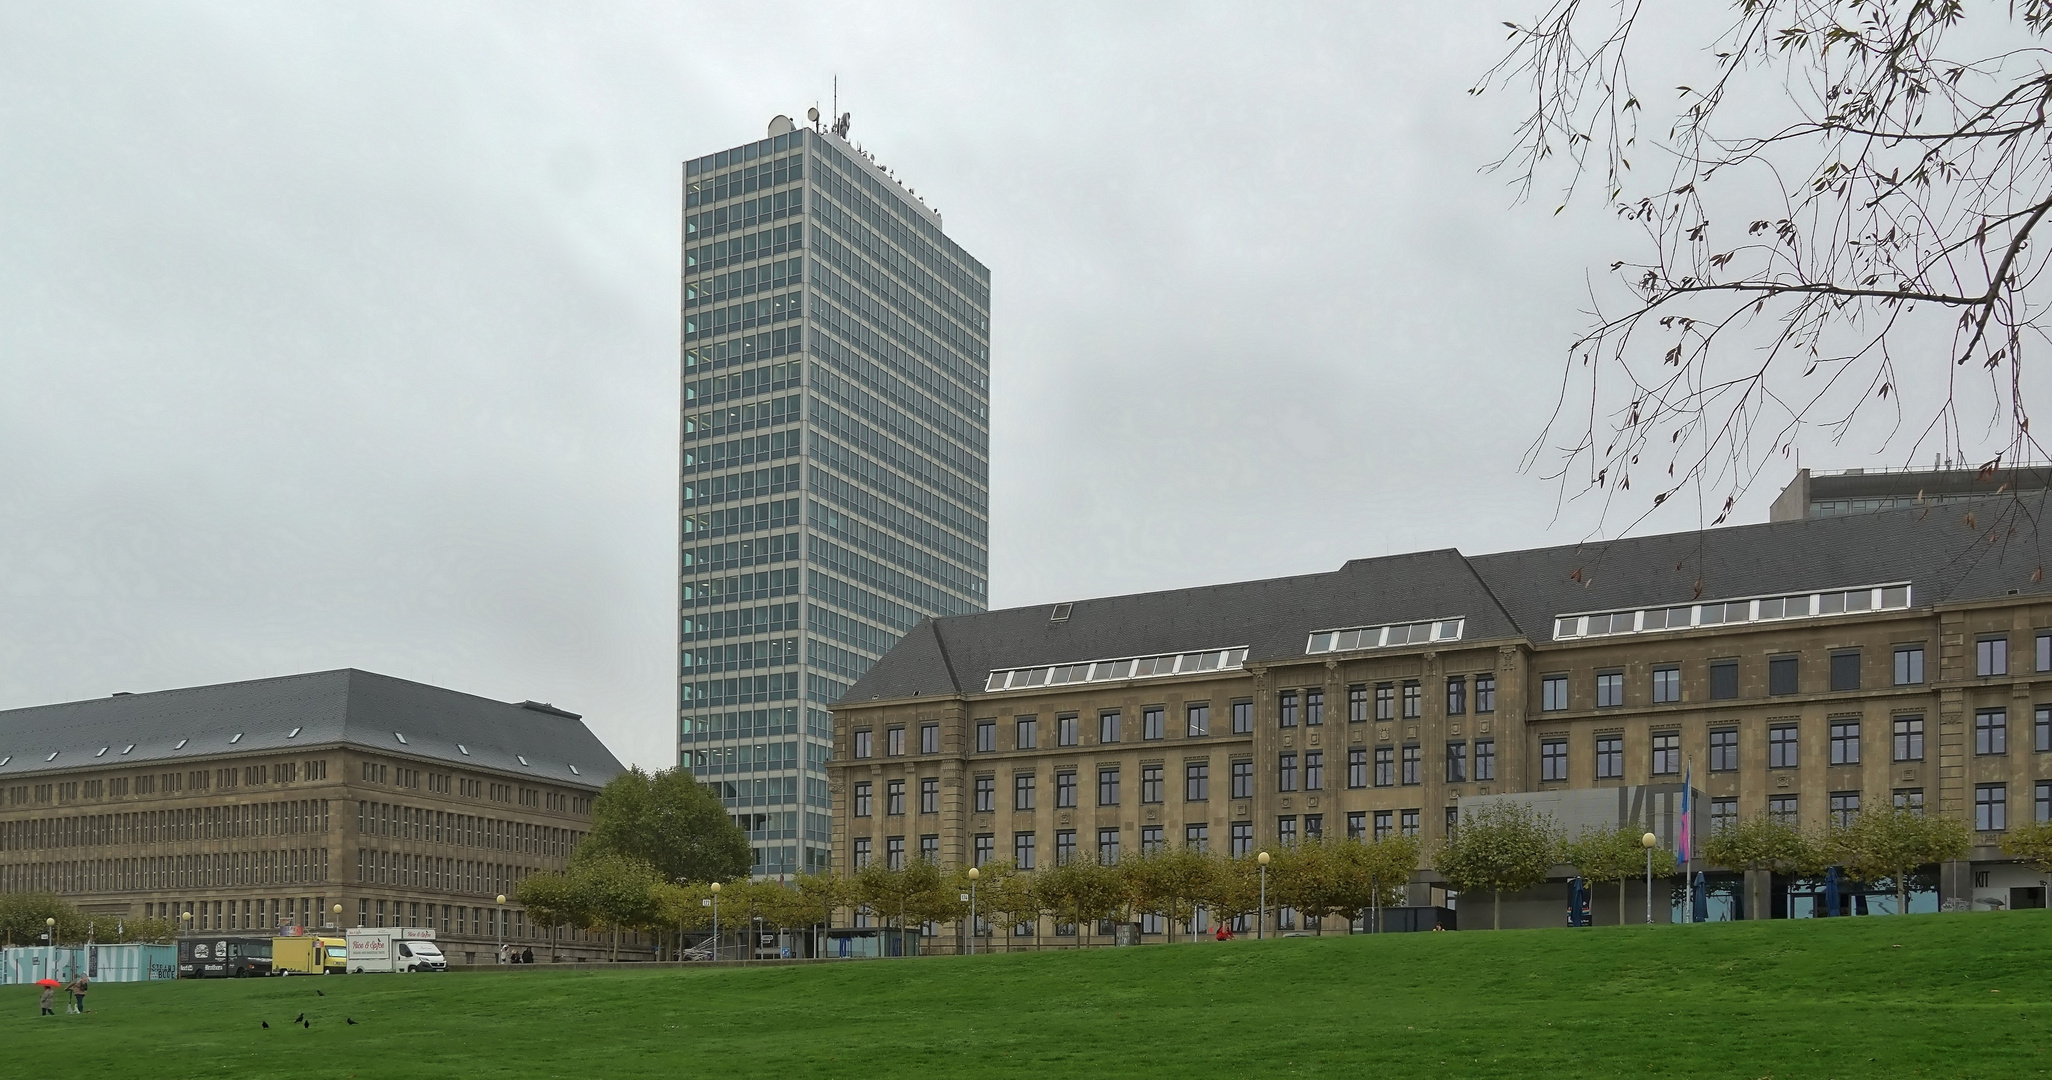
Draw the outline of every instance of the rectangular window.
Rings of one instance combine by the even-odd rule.
[[[937,834],[921,835],[920,842],[920,859],[928,864],[939,865],[939,845],[940,839]]]
[[[1253,826],[1251,822],[1237,822],[1230,825],[1230,854],[1235,857],[1243,857],[1253,853],[1254,847]]]
[[[1074,861],[1076,853],[1076,832],[1072,829],[1058,830],[1056,834],[1055,859],[1055,865],[1059,866],[1068,865]]]
[[[923,724],[920,729],[920,753],[925,754],[935,754],[940,752],[940,724]]]
[[[1407,809],[1400,812],[1400,827],[1402,835],[1416,837],[1419,833],[1419,827],[1420,811],[1416,809]]]
[[[1624,677],[1621,671],[1597,672],[1596,679],[1596,706],[1600,708],[1623,706],[1624,702]]]
[[[1378,683],[1375,688],[1375,718],[1379,721],[1385,721],[1394,719],[1395,704],[1395,694],[1394,683]]]
[[[1924,682],[1924,652],[1923,645],[1913,645],[1897,646],[1894,650],[1894,685],[1916,685]]]
[[[1306,726],[1323,726],[1323,716],[1324,694],[1323,689],[1311,689],[1305,691],[1304,720]]]
[[[1098,806],[1118,806],[1120,801],[1120,768],[1100,768],[1098,772]]]
[[[1098,862],[1103,865],[1114,865],[1118,862],[1120,832],[1118,828],[1099,828],[1098,833]]]
[[[1855,765],[1860,763],[1860,723],[1855,720],[1833,720],[1829,727],[1829,760],[1832,765]]]
[[[1351,790],[1368,787],[1368,752],[1366,748],[1353,748],[1348,751],[1348,778],[1347,785]]]
[[[1769,768],[1794,768],[1799,766],[1799,756],[1798,727],[1791,725],[1780,725],[1769,728]]]
[[[1542,741],[1541,748],[1541,781],[1566,781],[1568,777],[1568,743],[1564,740],[1555,739]]]
[[[1017,869],[1030,870],[1035,868],[1035,835],[1031,831],[1015,833],[1015,847],[1014,864]]]
[[[938,778],[921,778],[920,783],[920,814],[935,814],[939,813],[940,791],[940,782]]]
[[[1393,811],[1373,811],[1372,840],[1379,841],[1386,839],[1393,834]]]
[[[870,838],[855,838],[852,842],[851,863],[853,868],[858,870],[866,868],[870,863],[872,851]]]
[[[1016,748],[1021,750],[1037,748],[1037,720],[1030,717],[1017,718],[1016,725]]]
[[[1833,827],[1841,829],[1850,828],[1857,817],[1860,806],[1860,792],[1831,792],[1828,797],[1829,817]]]
[[[1924,756],[1924,722],[1922,717],[1898,717],[1893,720],[1893,761],[1922,761]]]
[[[1278,776],[1278,790],[1284,792],[1293,792],[1297,790],[1297,755],[1292,752],[1279,755]]]
[[[1195,703],[1186,706],[1186,737],[1196,738],[1209,736],[1209,703]]]
[[[1678,666],[1655,667],[1652,672],[1652,701],[1657,704],[1679,702],[1681,698],[1681,672]]]
[[[1374,752],[1374,784],[1378,787],[1395,786],[1395,752],[1393,747],[1379,747]]]
[[[1893,791],[1894,806],[1899,810],[1904,810],[1912,813],[1921,814],[1924,807],[1924,794],[1922,788],[1906,788]]]
[[[887,855],[886,868],[893,870],[903,870],[905,863],[905,839],[901,836],[887,837]]]
[[[1464,742],[1448,742],[1446,746],[1445,771],[1446,783],[1461,783],[1466,781],[1466,755],[1467,747]]]
[[[1141,799],[1144,804],[1158,804],[1164,802],[1164,768],[1161,764],[1142,765],[1142,782]]]
[[[1141,827],[1141,848],[1144,855],[1156,854],[1165,849],[1164,827],[1157,825]]]
[[[1077,774],[1073,771],[1064,770],[1055,773],[1057,802],[1056,809],[1073,809],[1077,807],[1078,797],[1077,786]]]
[[[1080,744],[1079,717],[1074,714],[1057,716],[1058,745],[1064,747],[1072,747]]]
[[[2052,781],[2038,781],[2035,786],[2034,811],[2034,820],[2041,823],[2052,820]]]
[[[1977,660],[1976,673],[1980,676],[2000,676],[2007,675],[2008,653],[2006,636],[1983,637],[1977,641],[1976,656]]]
[[[1714,798],[1711,803],[1710,830],[1713,835],[1736,825],[1738,819],[1737,802],[1736,798]]]
[[[1250,760],[1234,760],[1230,765],[1231,799],[1247,799],[1253,797],[1254,777],[1254,763]]]
[[[1653,775],[1680,775],[1681,768],[1680,734],[1676,732],[1655,732],[1652,737],[1652,753],[1651,770]]]
[[[1100,715],[1100,743],[1108,745],[1120,742],[1120,712],[1107,712]]]
[[[1036,776],[1031,773],[1015,774],[1015,811],[1024,811],[1036,809]]]
[[[1982,832],[2007,830],[2006,786],[2002,784],[1982,784],[1975,788],[1975,829]]]
[[[1298,824],[1296,816],[1279,816],[1278,821],[1278,842],[1280,846],[1288,848],[1295,845],[1298,839]]]
[[[858,730],[853,732],[854,748],[853,756],[858,759],[870,758],[873,752],[872,739],[872,730]]]
[[[2052,707],[2039,706],[2034,709],[2034,749],[2038,751],[2052,750]]]
[[[1466,689],[1467,685],[1465,677],[1447,677],[1446,684],[1446,714],[1450,716],[1465,714],[1466,706]]]
[[[978,753],[990,753],[996,751],[996,722],[991,720],[984,720],[977,723],[976,727],[977,749]]]
[[[1598,736],[1595,740],[1595,774],[1597,779],[1612,779],[1621,778],[1623,774],[1623,736]]]
[[[1830,690],[1835,691],[1849,691],[1858,690],[1862,687],[1861,655],[1859,651],[1848,650],[1830,654]]]
[[[1186,764],[1186,801],[1202,801],[1208,799],[1208,763],[1194,762]]]
[[[1768,798],[1768,812],[1769,816],[1785,824],[1794,825],[1798,823],[1798,797],[1793,795],[1775,795]]]
[[[886,814],[894,816],[899,816],[905,814],[905,782],[901,780],[892,780],[887,783],[887,805]]]
[[[1253,703],[1249,700],[1237,700],[1232,703],[1233,734],[1250,734],[1253,730]]]
[[[1569,689],[1568,676],[1564,674],[1543,675],[1541,683],[1542,694],[1541,711],[1565,711],[1569,706]]]
[[[1185,829],[1185,842],[1188,849],[1202,853],[1208,850],[1208,824],[1186,824]]]
[[[905,729],[901,727],[892,727],[887,730],[887,755],[892,756],[903,756],[905,752]]]
[[[2052,632],[2042,631],[2037,634],[2035,643],[2036,661],[2036,670],[2041,672],[2052,671]]]
[[[1297,726],[1298,722],[1298,696],[1296,690],[1286,690],[1280,692],[1278,696],[1278,707],[1279,727],[1290,728]]]
[[[1305,756],[1305,768],[1304,791],[1319,791],[1323,789],[1323,751],[1306,751]]]
[[[1346,817],[1347,839],[1353,841],[1360,841],[1365,840],[1368,826],[1366,812],[1349,812]]]
[[[1975,717],[1975,754],[1980,755],[1998,755],[2007,753],[2006,734],[2006,712],[2003,708],[1977,710]]]
[[[854,785],[853,810],[853,815],[857,817],[872,817],[872,784],[868,782],[859,782]]]
[[[1365,722],[1368,717],[1368,689],[1363,683],[1348,687],[1348,719],[1350,723]]]
[[[1490,739],[1477,740],[1474,746],[1474,779],[1478,781],[1490,781],[1495,779],[1495,758],[1494,741]]]
[[[1165,708],[1160,706],[1152,706],[1143,709],[1143,740],[1162,740],[1165,736]]]
[[[974,786],[975,811],[985,813],[994,812],[996,776],[984,775],[975,777]]]
[[[1768,664],[1769,674],[1769,684],[1768,691],[1770,695],[1791,695],[1799,692],[1799,656],[1777,656],[1769,658]]]
[[[1422,748],[1416,745],[1406,745],[1402,749],[1403,784],[1408,785],[1416,785],[1422,782],[1421,772]]]
[[[1492,675],[1479,675],[1475,677],[1474,698],[1475,712],[1479,714],[1491,713],[1495,712],[1496,678]]]
[[[1713,700],[1726,700],[1739,698],[1739,665],[1736,659],[1714,660],[1709,663],[1709,697]]]
[[[1709,767],[1712,772],[1735,771],[1739,766],[1739,732],[1735,729],[1717,729],[1709,732]]]
[[[995,859],[995,834],[979,834],[974,837],[974,865],[979,867],[987,864]]]
[[[1402,683],[1402,716],[1407,719],[1419,718],[1422,714],[1422,686],[1417,680],[1407,680]]]

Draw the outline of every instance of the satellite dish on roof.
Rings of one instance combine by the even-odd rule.
[[[773,137],[795,131],[795,124],[788,115],[778,114],[769,121],[767,128],[767,137]]]
[[[820,118],[820,113],[816,106],[808,109],[807,114],[808,120],[812,122],[817,123]]]

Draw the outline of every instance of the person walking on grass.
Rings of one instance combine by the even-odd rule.
[[[47,1016],[54,1015],[53,1007],[56,984],[53,982],[43,987],[40,1003],[41,1015]]]
[[[85,973],[80,972],[67,989],[73,999],[73,1011],[81,1015],[86,1012],[84,1005],[85,997],[89,989],[89,981]]]

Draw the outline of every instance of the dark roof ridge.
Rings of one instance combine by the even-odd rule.
[[[938,652],[947,674],[952,690],[957,693],[963,692],[961,681],[956,672],[944,639],[935,620],[927,619],[926,624],[934,639]]]
[[[347,675],[352,673],[377,674],[345,667],[277,676],[271,676],[248,679],[234,679],[213,683],[144,691],[115,691],[106,695],[14,707],[0,706],[0,714],[59,708],[97,703],[112,697],[132,697],[137,698],[193,694],[254,682],[283,682],[335,675]]]
[[[1062,604],[1093,604],[1170,595],[1196,595],[1245,586],[1265,586],[1332,577],[1341,572],[1337,570],[1325,570],[1285,576],[1244,579],[1237,581],[1166,589],[1148,590],[1070,600],[1046,602],[939,617],[931,620],[937,623],[979,619],[989,616],[1046,609]]]

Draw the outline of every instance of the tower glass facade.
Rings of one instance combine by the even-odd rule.
[[[684,178],[680,536],[679,761],[714,789],[752,840],[759,876],[829,868],[831,708],[845,690],[922,618],[983,611],[987,605],[989,271],[944,234],[940,217],[839,135],[801,128],[685,163]]]

